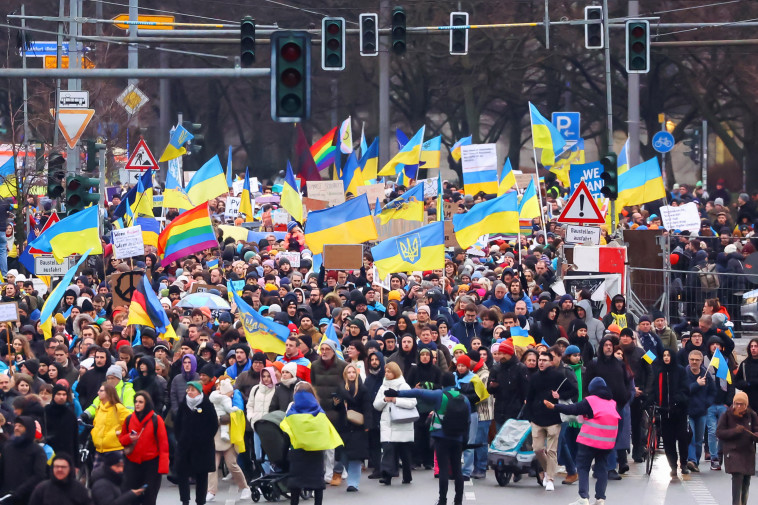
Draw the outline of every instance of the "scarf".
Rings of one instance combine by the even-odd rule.
[[[204,393],[200,393],[198,396],[194,397],[186,396],[186,401],[187,405],[191,411],[195,412],[198,408],[204,397]]]
[[[298,391],[293,396],[293,402],[287,411],[286,416],[287,417],[298,414],[308,414],[315,416],[324,412],[320,406],[314,395],[306,391]]]
[[[297,377],[293,377],[289,379],[281,379],[281,383],[288,387],[290,387],[298,380]]]

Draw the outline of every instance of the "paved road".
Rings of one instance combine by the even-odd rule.
[[[722,472],[713,472],[703,463],[701,474],[693,474],[686,480],[670,479],[668,466],[662,453],[656,457],[656,464],[650,477],[644,475],[644,465],[632,465],[631,472],[619,482],[610,482],[606,498],[608,505],[711,505],[731,503],[731,491],[730,476]],[[375,480],[362,479],[359,493],[345,493],[346,485],[328,488],[325,493],[324,501],[330,505],[384,505],[395,502],[399,504],[434,505],[437,497],[437,482],[430,471],[414,472],[412,485],[402,485],[398,478],[391,487],[382,486]],[[577,499],[577,484],[565,486],[558,484],[555,492],[548,493],[537,486],[536,480],[525,478],[518,483],[503,488],[497,485],[492,472],[488,472],[487,479],[465,483],[465,504],[499,504],[506,500],[512,503],[528,503],[537,499],[541,505],[565,505]],[[229,483],[221,481],[219,485],[220,492],[215,502],[221,505],[252,505],[252,501],[239,501],[235,485],[233,491],[229,491]],[[179,505],[177,487],[165,482],[158,500],[159,505]],[[591,497],[593,492],[594,481],[591,481]],[[306,505],[312,501],[300,501]],[[448,501],[452,504],[452,493]]]

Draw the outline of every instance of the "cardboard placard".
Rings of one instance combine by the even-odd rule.
[[[424,184],[424,198],[436,197],[438,192],[438,178],[429,178],[427,179],[420,179],[416,181],[416,184]]]
[[[384,184],[375,184],[371,185],[365,185],[356,187],[357,197],[365,193],[367,196],[369,204],[371,209],[374,210],[376,203],[378,197],[380,204],[384,201],[385,197],[385,191]]]
[[[325,269],[330,270],[353,270],[360,269],[363,265],[363,246],[359,244],[351,244],[347,245],[342,244],[338,245],[324,245],[323,262]]]
[[[15,302],[8,302],[4,303],[0,303],[0,322],[15,322],[19,320],[18,309],[18,304]]]
[[[524,173],[514,170],[514,174],[518,188],[522,191],[526,189],[529,184],[531,180],[535,178],[535,174],[532,172],[528,173]]]
[[[321,200],[314,198],[307,197],[303,197],[302,199],[304,207],[307,211],[314,211],[326,209],[329,205],[328,201]]]
[[[212,289],[217,289],[216,285],[212,285],[195,282],[196,283],[193,283],[190,289],[190,293],[204,293],[209,291]]]
[[[300,253],[291,251],[286,251],[278,254],[278,257],[285,258],[290,262],[291,267],[296,269],[300,267],[300,262],[301,258]]]
[[[443,211],[444,219],[451,220],[454,213],[456,213],[459,204],[445,201],[443,203]]]
[[[234,196],[238,196],[242,192],[244,185],[244,180],[238,180],[232,182],[232,191]],[[250,177],[249,179],[251,196],[255,192],[260,192],[260,186],[257,177]]]
[[[140,225],[136,225],[127,228],[112,230],[112,241],[114,257],[118,259],[130,258],[136,256],[140,256],[144,254],[144,245],[142,233]]]
[[[444,223],[444,243],[445,247],[459,248],[460,246],[457,240],[455,235],[452,221],[446,220]]]
[[[132,271],[130,272],[122,272],[111,274],[108,278],[109,287],[112,294],[112,307],[127,306],[131,303],[132,294],[141,281],[144,272]]]
[[[241,202],[241,197],[235,197],[227,196],[224,215],[226,218],[230,218],[235,219],[239,214],[239,210]]]
[[[344,187],[343,182],[339,180],[335,181],[307,181],[308,197],[326,201],[329,206],[334,206],[345,202]]]

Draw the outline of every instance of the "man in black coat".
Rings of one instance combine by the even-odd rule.
[[[86,410],[94,400],[100,387],[105,380],[107,370],[111,363],[107,351],[101,347],[95,345],[94,358],[94,366],[83,375],[79,381],[77,388],[80,403],[83,410]]]
[[[92,505],[88,489],[75,478],[76,467],[71,456],[65,453],[56,455],[52,462],[52,474],[50,478],[38,484],[31,495],[29,503],[37,505]]]
[[[645,350],[636,344],[634,332],[629,328],[623,328],[620,334],[620,346],[634,377],[635,389],[635,394],[630,406],[631,418],[632,444],[633,444],[632,457],[636,463],[642,463],[645,446],[645,442],[643,434],[644,425],[642,416],[647,402],[647,396],[651,389],[653,377],[651,366],[643,358]],[[662,356],[662,350],[657,356]]]
[[[498,431],[508,419],[516,418],[523,407],[528,387],[528,374],[526,366],[515,357],[514,347],[511,341],[504,341],[499,346],[500,362],[490,374],[487,389],[495,397],[494,412],[494,417]]]
[[[5,442],[0,458],[0,497],[10,493],[12,497],[7,503],[14,505],[26,505],[36,485],[45,479],[47,475],[47,457],[42,447],[34,443],[35,423],[31,417],[25,416],[18,416],[15,421],[13,427],[13,436]]]
[[[95,505],[127,505],[138,502],[145,490],[142,488],[131,490],[122,491],[122,486],[124,467],[124,462],[120,451],[114,451],[103,453],[101,463],[92,473],[92,494]]]

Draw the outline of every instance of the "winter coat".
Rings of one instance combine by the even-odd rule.
[[[95,468],[92,473],[92,494],[94,501],[94,505],[128,505],[139,502],[140,498],[130,490],[123,492],[121,489],[123,478],[123,474],[115,474],[109,467],[102,465]]]
[[[149,393],[153,402],[154,408],[157,413],[162,413],[165,401],[164,397],[165,388],[165,384],[161,384],[159,378],[156,374],[155,369],[155,359],[151,356],[143,356],[140,360],[140,364],[145,363],[147,366],[147,374],[138,376],[133,382],[134,391],[145,391]]]
[[[176,459],[178,472],[192,475],[216,471],[215,456],[214,436],[218,428],[218,420],[213,406],[208,398],[205,396],[198,407],[194,412],[187,406],[185,397],[180,405],[174,423],[174,431],[177,441]]]
[[[611,391],[618,408],[627,404],[630,398],[630,386],[631,378],[627,373],[625,369],[624,364],[613,356],[605,356],[602,352],[602,346],[609,337],[604,337],[599,344],[598,355],[593,361],[587,364],[587,384],[595,377],[602,377]]]
[[[679,345],[676,334],[670,327],[666,326],[663,330],[655,330],[657,334],[660,339],[664,349],[670,349],[673,353],[677,353]]]
[[[385,370],[385,363],[384,356],[381,352],[375,353],[379,359],[380,364],[375,374],[369,369],[367,372],[367,377],[364,384],[367,391],[367,401],[372,405],[383,382]],[[366,428],[375,430],[379,430],[380,416],[373,410],[373,406],[371,410],[371,421],[366,423]]]
[[[750,408],[758,412],[758,359],[749,356],[738,365],[737,371],[734,375],[734,384],[736,388],[742,390],[748,395]]]
[[[301,449],[296,449],[290,448],[288,455],[289,467],[289,477],[287,480],[287,485],[291,490],[292,488],[313,490],[325,488],[324,475],[325,470],[324,465],[324,451],[308,451]]]
[[[134,411],[134,401],[135,391],[133,387],[133,384],[122,380],[115,387],[117,395],[123,405],[128,409]],[[92,418],[93,418],[100,404],[99,396],[97,396],[86,410],[87,414]]]
[[[186,395],[186,389],[188,380],[185,377],[183,373],[179,373],[171,380],[169,394],[170,413],[174,416],[176,415],[179,405]],[[197,372],[192,372],[189,380],[198,380],[198,376]]]
[[[468,323],[463,320],[461,320],[452,327],[450,331],[450,334],[458,339],[458,341],[469,349],[471,345],[471,339],[475,336],[481,336],[482,327],[480,322]]]
[[[139,436],[131,453],[125,457],[134,464],[141,464],[159,457],[158,474],[167,474],[169,469],[169,447],[166,429],[163,419],[152,411],[145,414],[141,422],[136,413],[130,414],[124,422],[123,428],[119,436],[119,440],[124,447],[128,446],[131,442],[130,433],[135,431]]]
[[[706,415],[709,406],[712,405],[716,394],[714,382],[710,376],[706,372],[706,368],[702,365],[698,374],[693,374],[689,368],[686,369],[685,376],[689,392],[688,415],[692,417],[700,417]],[[705,376],[706,382],[704,386],[700,386],[697,382],[697,378]]]
[[[638,322],[635,316],[627,310],[624,296],[619,294],[614,296],[611,303],[612,310],[604,316],[602,322],[606,328],[615,323],[622,329],[627,327],[632,329],[636,328]],[[622,310],[617,312],[614,304],[618,301],[624,301],[624,306]]]
[[[105,382],[105,375],[110,364],[109,362],[103,367],[99,367],[95,366],[91,369],[84,373],[78,381],[76,389],[82,409],[86,410],[98,395],[98,391],[103,382]]]
[[[661,415],[665,418],[671,418],[686,415],[687,407],[689,401],[688,386],[687,381],[685,376],[686,370],[675,362],[666,365],[661,359],[657,365],[655,370],[650,394],[652,399],[661,409]]]
[[[679,350],[676,356],[678,364],[686,368],[689,366],[689,353],[693,350],[698,350],[702,352],[703,356],[707,356],[708,352],[707,339],[704,335],[703,342],[699,347],[694,345],[691,340],[687,341],[687,342],[683,348]]]
[[[36,485],[45,479],[47,475],[47,457],[43,448],[34,442],[35,425],[33,420],[26,416],[19,416],[18,420],[26,427],[26,433],[19,438],[13,437],[5,442],[0,453],[0,497],[10,492],[14,493],[14,504],[26,504]]]
[[[603,337],[605,332],[605,327],[601,321],[593,317],[593,313],[590,300],[581,300],[575,305],[584,309],[585,313],[584,321],[587,326],[587,333],[589,342],[591,343],[594,350],[597,350],[600,341]]]
[[[251,389],[246,405],[246,416],[251,426],[258,420],[270,411],[271,402],[274,397],[277,386],[269,387],[262,384],[258,384]]]
[[[567,400],[577,394],[576,384],[566,379],[564,373],[554,367],[550,367],[543,371],[538,371],[530,377],[526,398],[526,405],[525,409],[526,417],[533,423],[544,427],[561,424],[559,413],[544,406],[543,400],[548,400],[554,403],[558,403],[552,396],[552,392],[557,390],[561,399]]]
[[[274,389],[274,393],[269,406],[269,412],[280,411],[286,412],[289,405],[293,400],[294,389],[298,382],[302,382],[296,378],[292,385],[288,386],[281,382],[277,383]]]
[[[414,442],[414,423],[399,423],[391,421],[389,405],[393,405],[384,401],[384,391],[387,389],[394,389],[399,391],[410,389],[410,387],[402,377],[390,380],[385,377],[381,387],[379,389],[373,403],[374,409],[381,412],[380,425],[380,438],[381,442]],[[414,409],[417,403],[416,398],[397,398],[393,408]]]
[[[77,417],[74,411],[74,407],[71,404],[59,405],[53,402],[45,406],[46,428],[46,433],[45,440],[53,449],[57,453],[64,453],[75,456],[78,452],[78,430]]]
[[[107,402],[103,402],[98,408],[93,421],[93,427],[91,433],[92,440],[95,447],[96,451],[101,453],[122,450],[123,446],[119,440],[119,436],[126,418],[131,412],[120,403],[113,405]]]
[[[343,386],[338,391],[338,397],[341,401],[338,422],[335,426],[344,443],[344,452],[349,460],[361,460],[369,458],[368,428],[371,424],[374,413],[372,402],[373,399],[369,399],[369,393],[362,381],[355,396]],[[364,424],[358,425],[351,423],[347,418],[347,409],[359,412],[364,415]]]
[[[555,320],[549,319],[549,314],[553,311],[557,311],[558,307],[554,302],[548,302],[543,309],[541,320],[535,322],[534,326],[532,328],[532,335],[536,342],[540,342],[543,338],[547,343],[550,346],[554,345],[558,338],[567,336],[565,330],[558,325],[557,316]]]
[[[311,382],[315,389],[321,407],[332,424],[336,424],[338,416],[333,400],[333,395],[336,394],[339,388],[344,385],[343,371],[346,366],[346,362],[340,359],[335,356],[330,366],[327,365],[322,358],[312,363],[311,368]]]
[[[417,343],[415,341],[411,350],[407,352],[399,348],[389,357],[387,361],[397,363],[401,370],[405,378],[410,378],[412,368],[418,360]]]
[[[735,414],[731,405],[718,421],[716,435],[721,443],[724,460],[725,472],[732,474],[737,473],[747,475],[755,475],[756,451],[755,438],[745,431],[738,431],[737,426],[741,426],[758,437],[758,415],[749,407],[741,417]]]
[[[495,399],[494,410],[494,418],[497,423],[503,423],[509,419],[516,418],[523,407],[528,387],[527,367],[514,356],[507,361],[501,361],[489,376],[488,390]]]
[[[73,467],[70,473],[66,479],[62,481],[53,477],[38,484],[34,490],[29,500],[29,504],[40,505],[90,505],[93,503],[88,490],[84,485],[74,478],[75,469]]]

